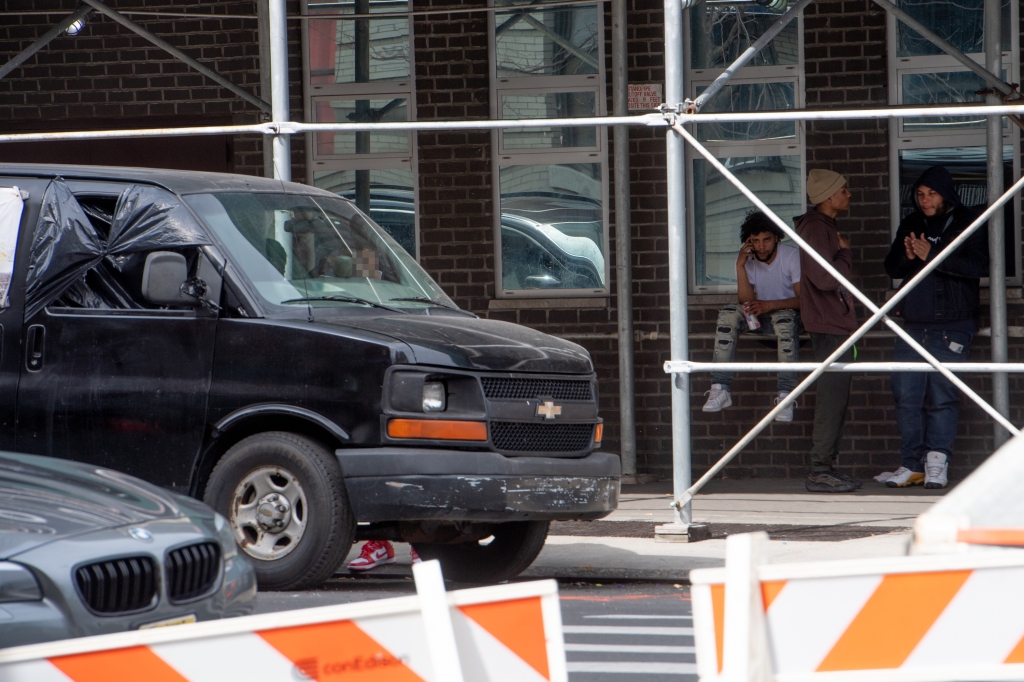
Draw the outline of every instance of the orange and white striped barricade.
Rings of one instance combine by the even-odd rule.
[[[770,565],[759,562],[767,536],[761,533],[728,538],[726,569],[700,569],[691,572],[695,641],[698,673],[702,682],[748,682],[757,681],[794,682],[860,681],[937,682],[960,680],[1024,680],[1024,551],[1016,550]]]
[[[248,682],[536,682],[567,682],[567,675],[556,581],[550,580],[445,592],[436,561],[414,565],[418,594],[414,596],[283,612],[53,642],[0,650],[0,682],[223,682],[242,679]]]

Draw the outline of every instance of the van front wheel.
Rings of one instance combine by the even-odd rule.
[[[335,456],[319,443],[300,435],[284,432],[271,432],[249,436],[229,449],[215,467],[206,486],[204,501],[228,519],[240,548],[253,562],[260,588],[299,590],[315,587],[330,577],[346,556],[353,542],[355,526],[340,467]]]
[[[473,583],[497,583],[515,577],[531,565],[543,548],[550,524],[546,521],[502,522],[495,527],[492,535],[482,540],[464,543],[444,544],[414,543],[417,553],[425,560],[436,559],[440,561],[444,577],[451,581]]]

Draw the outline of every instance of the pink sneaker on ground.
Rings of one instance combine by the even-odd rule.
[[[394,564],[396,561],[394,549],[390,542],[384,541],[368,541],[363,546],[359,557],[348,564],[348,569],[354,571],[364,571],[372,569],[385,564]]]
[[[410,548],[411,562],[412,564],[421,563],[422,559],[418,554],[414,547],[410,544]]]

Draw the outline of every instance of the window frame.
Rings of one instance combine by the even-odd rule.
[[[311,84],[309,45],[309,19],[301,22],[304,121],[315,122],[315,102],[324,98],[345,99],[399,97],[407,99],[408,121],[417,121],[414,18],[410,13],[408,17],[409,65],[408,79],[360,83]],[[315,173],[339,171],[408,170],[412,175],[415,253],[409,254],[419,263],[421,246],[420,221],[420,191],[418,179],[418,137],[414,131],[409,131],[409,151],[405,153],[394,152],[321,156],[315,155],[315,132],[310,132],[303,135],[306,158],[306,183],[315,187]],[[318,17],[309,13],[309,0],[301,0],[301,16]],[[353,21],[342,14],[324,16],[337,20]],[[414,8],[409,0],[409,13]]]
[[[807,209],[806,183],[807,167],[806,142],[806,122],[795,121],[795,136],[782,141],[744,140],[700,143],[720,160],[732,157],[775,156],[799,156],[800,168],[800,198],[803,212]],[[769,82],[794,82],[794,110],[804,109],[806,105],[806,81],[804,47],[804,16],[802,11],[793,21],[797,23],[798,55],[797,63],[765,66],[743,66],[727,81],[727,85],[754,84]],[[688,255],[687,272],[689,290],[697,295],[734,294],[738,292],[738,284],[705,284],[697,282],[697,237],[695,229],[687,229]],[[726,67],[718,67],[693,69],[692,54],[687,40],[684,51],[685,77],[684,83],[687,97],[695,100],[698,87],[706,87],[726,71]],[[705,158],[686,145],[684,155],[686,166],[686,208],[688,225],[696,227],[694,173],[695,161]],[[703,8],[698,5],[684,13],[684,35],[689,37],[691,29],[691,12]],[[687,124],[688,131],[697,138],[696,124]],[[736,249],[737,256],[741,245],[737,242]]]
[[[900,210],[899,160],[901,151],[910,150],[939,149],[950,147],[986,147],[986,128],[924,131],[914,131],[907,133],[903,131],[903,118],[892,118],[889,124],[889,148],[890,240],[894,239],[901,219]],[[897,56],[897,18],[888,12],[886,18],[887,54],[887,83],[889,104],[902,102],[902,75],[913,73],[960,72],[968,69],[947,54],[905,57]],[[1020,48],[1015,29],[1019,22],[1019,3],[1010,2],[1010,49],[1002,51],[1001,62],[1009,83],[1020,83]],[[1012,231],[1014,243],[1015,275],[1005,277],[1007,286],[1019,286],[1023,283],[1021,198],[1019,192],[1012,200],[1012,213],[1017,223]],[[1013,180],[1021,178],[1020,129],[1004,120],[1002,139],[1004,148],[1008,146],[1017,151],[1012,157]],[[984,53],[969,53],[967,57],[984,66]],[[902,280],[890,279],[890,286],[894,289],[900,285]],[[981,278],[981,286],[989,286],[989,277]]]
[[[513,299],[610,297],[611,256],[610,249],[610,173],[608,157],[608,126],[596,126],[597,147],[548,148],[503,150],[502,130],[491,130],[492,153],[491,158],[492,181],[495,299]],[[501,232],[501,192],[500,169],[511,166],[584,164],[601,163],[602,251],[604,257],[604,288],[533,289],[504,289]],[[605,25],[603,3],[595,0],[599,36],[597,61],[602,67],[594,74],[497,77],[496,11],[488,11],[488,67],[491,120],[501,120],[501,97],[510,94],[531,94],[544,95],[553,93],[595,91],[596,118],[607,116],[605,52]],[[488,0],[488,7],[495,7],[494,0]]]
[[[495,90],[494,111],[498,113],[502,111],[503,100],[505,96],[526,95],[544,95],[556,93],[568,93],[591,92],[595,94],[595,111],[594,116],[600,116],[601,107],[599,103],[602,98],[600,87],[593,84],[540,89],[536,88],[499,88]],[[504,130],[498,130],[497,142],[494,148],[497,154],[504,156],[509,156],[525,154],[536,155],[555,153],[559,154],[577,152],[585,152],[589,153],[602,151],[606,146],[602,144],[602,135],[596,135],[596,145],[589,147],[516,148],[506,150],[504,146]]]

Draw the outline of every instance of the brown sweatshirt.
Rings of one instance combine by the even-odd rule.
[[[852,297],[837,280],[806,253],[801,251],[800,313],[804,328],[809,332],[839,335],[847,335],[859,328]],[[852,250],[840,247],[835,220],[813,208],[803,215],[794,219],[798,234],[816,251],[830,261],[834,268],[848,279],[851,273]]]

